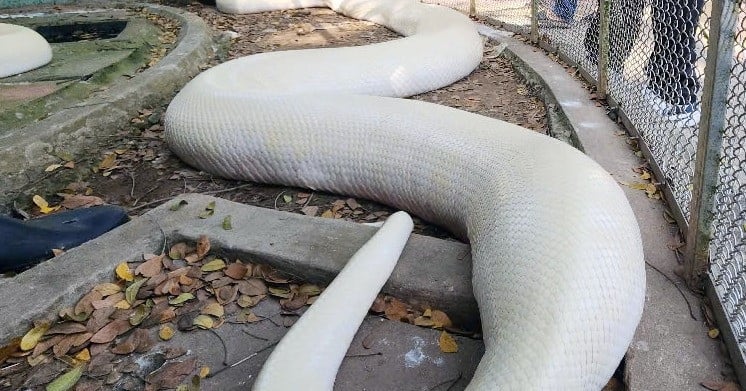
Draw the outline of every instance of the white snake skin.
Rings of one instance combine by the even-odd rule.
[[[472,247],[474,293],[480,309],[486,351],[468,388],[476,390],[600,390],[608,381],[626,351],[642,313],[645,282],[643,255],[638,226],[625,196],[612,177],[584,154],[558,141],[502,121],[419,101],[396,99],[445,86],[469,74],[481,62],[482,42],[470,20],[457,12],[408,0],[224,0],[218,0],[219,9],[229,12],[249,12],[325,5],[345,15],[380,23],[408,37],[399,40],[360,47],[264,53],[230,61],[205,71],[185,86],[170,104],[166,116],[166,138],[173,151],[189,164],[224,177],[299,186],[375,200],[406,210],[468,238]],[[324,351],[302,351],[305,360],[324,360]],[[337,313],[340,322],[345,323],[344,313]]]
[[[50,62],[52,58],[52,51],[51,47],[45,39],[35,31],[29,28],[23,26],[4,23],[0,23],[0,78],[6,77],[28,71],[44,65]]]

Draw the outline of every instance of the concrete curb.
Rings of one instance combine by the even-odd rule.
[[[630,391],[657,390],[701,390],[700,382],[720,378],[726,366],[717,342],[708,338],[707,329],[701,319],[692,320],[687,301],[692,304],[694,315],[700,318],[698,304],[700,299],[689,292],[674,272],[679,265],[675,255],[667,246],[674,241],[675,228],[664,219],[665,206],[662,202],[649,199],[644,192],[622,185],[640,225],[647,266],[647,290],[644,314],[626,358],[625,378]],[[621,128],[607,116],[603,108],[595,105],[587,91],[560,65],[547,57],[542,49],[527,45],[505,34],[490,32],[488,27],[480,26],[490,38],[504,47],[504,52],[527,82],[534,86],[545,102],[553,134],[582,150],[607,170],[620,183],[642,182],[631,170],[645,162],[635,156],[626,141],[626,134],[619,134]],[[677,290],[677,285],[681,287],[687,302]]]
[[[114,84],[101,93],[95,94],[75,107],[66,109],[24,128],[22,132],[14,132],[3,139],[0,151],[0,162],[9,162],[0,166],[0,188],[5,189],[0,199],[0,204],[5,203],[11,195],[44,174],[42,170],[48,164],[60,160],[49,153],[60,147],[74,155],[82,153],[105,137],[114,133],[127,122],[136,111],[144,106],[157,105],[168,99],[182,86],[200,71],[200,66],[206,63],[213,50],[211,30],[199,17],[175,8],[151,4],[121,3],[112,6],[132,7],[140,6],[181,22],[181,30],[177,45],[156,65],[138,74],[131,79]],[[80,3],[83,8],[88,3]]]
[[[375,232],[375,228],[347,221],[306,216],[245,205],[218,198],[196,194],[188,194],[177,198],[100,237],[37,266],[11,279],[0,280],[0,318],[5,320],[0,331],[0,345],[26,331],[32,320],[53,319],[60,309],[73,304],[94,285],[112,279],[114,267],[122,261],[141,260],[144,253],[160,253],[164,246],[183,240],[194,241],[202,234],[210,236],[212,248],[229,257],[266,263],[310,282],[329,283],[348,260]],[[457,324],[475,327],[478,323],[478,310],[472,295],[469,246],[461,243],[412,234],[384,291],[415,303],[428,304],[445,311]],[[203,220],[197,217],[212,200],[216,203],[214,216]],[[222,228],[223,217],[231,215],[233,230],[227,231]],[[182,199],[189,203],[177,211],[170,211],[171,204]]]

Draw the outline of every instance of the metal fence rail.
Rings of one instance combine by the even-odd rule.
[[[687,238],[685,261],[688,283],[697,290],[705,286],[719,316],[719,322],[742,384],[746,383],[746,190],[746,7],[741,0],[425,0],[478,16],[502,28],[525,35],[541,46],[557,52],[560,58],[577,67],[618,112],[623,123],[633,135],[639,137],[641,148],[650,162],[650,169],[660,182],[656,184],[669,202],[676,219]]]

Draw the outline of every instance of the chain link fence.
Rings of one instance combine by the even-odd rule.
[[[655,184],[668,200],[677,221],[687,237],[685,264],[690,285],[695,288],[705,288],[714,305],[718,320],[742,384],[746,383],[746,182],[746,7],[741,0],[471,0],[423,0],[453,8],[479,17],[498,27],[524,35],[542,47],[557,52],[561,59],[578,68],[588,81],[597,86],[597,94],[604,97],[639,144],[659,182]]]

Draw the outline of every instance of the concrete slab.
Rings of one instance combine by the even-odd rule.
[[[98,238],[12,278],[0,280],[0,318],[5,320],[0,331],[0,345],[25,331],[31,320],[52,319],[59,310],[74,303],[94,285],[111,279],[114,268],[120,261],[140,259],[143,253],[159,253],[165,244],[185,240],[195,241],[203,233],[210,237],[213,250],[227,257],[266,263],[312,282],[329,283],[356,250],[374,234],[375,228],[351,222],[306,216],[245,205],[204,195],[191,194],[175,199]],[[482,341],[458,337],[459,351],[456,355],[440,353],[437,343],[439,332],[369,316],[359,332],[342,367],[337,388],[347,390],[427,389],[431,390],[464,389],[483,353]],[[412,235],[392,276],[384,288],[385,292],[444,310],[458,323],[476,325],[479,313],[471,293],[469,248],[466,244],[418,235]],[[260,316],[278,316],[278,322],[262,322],[252,325],[226,324],[216,331],[228,342],[228,362],[233,363],[277,341],[288,329],[283,326],[278,303],[267,300],[253,312]],[[224,351],[211,332],[177,333],[173,342],[190,350],[214,371],[223,366]],[[206,381],[207,389],[245,389],[253,380],[268,350],[249,361]],[[198,217],[207,205],[215,201],[215,214],[206,220]],[[223,217],[231,215],[233,230],[227,231],[222,228]],[[181,198],[189,203],[177,211],[170,211],[171,205]],[[363,339],[369,348],[362,347]]]
[[[131,77],[127,76],[104,89],[97,91],[84,100],[63,108],[27,126],[0,129],[0,187],[4,190],[0,196],[0,205],[24,192],[26,185],[33,183],[44,176],[44,168],[60,159],[56,156],[61,154],[74,157],[87,153],[103,138],[114,133],[123,125],[142,107],[154,106],[167,99],[193,76],[198,73],[213,51],[212,32],[201,19],[184,11],[160,5],[123,2],[108,4],[113,8],[127,9],[133,7],[143,7],[150,12],[165,16],[180,23],[181,28],[176,47],[155,65]],[[87,6],[81,2],[80,7],[84,12]]]
[[[668,223],[664,217],[666,207],[663,202],[649,199],[644,192],[622,186],[633,208],[641,229],[647,266],[647,285],[646,304],[642,320],[627,355],[626,378],[629,390],[700,390],[702,381],[720,379],[727,366],[718,341],[709,339],[699,308],[700,297],[692,294],[674,272],[679,265],[675,253],[667,247],[675,241],[676,227]],[[588,91],[560,65],[547,57],[542,49],[527,45],[500,32],[491,32],[491,38],[504,47],[506,55],[512,60],[515,67],[545,100],[553,134],[582,150],[605,168],[621,183],[642,182],[632,170],[645,162],[637,158],[627,143],[627,136],[620,132],[621,128],[606,115],[604,109],[591,101]],[[684,292],[685,299],[677,290],[677,285]],[[689,304],[692,308],[695,319],[691,318]]]

